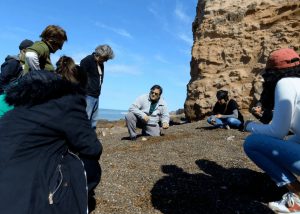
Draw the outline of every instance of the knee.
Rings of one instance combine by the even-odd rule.
[[[135,115],[131,112],[128,112],[125,116],[125,120],[127,121],[132,120],[132,119],[134,116]]]
[[[246,138],[244,143],[243,146],[244,150],[246,153],[251,150],[253,150],[254,147],[255,149],[255,145],[258,140],[257,137],[258,139],[258,135],[254,134],[252,134],[250,135]]]

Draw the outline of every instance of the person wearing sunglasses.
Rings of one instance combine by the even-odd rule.
[[[64,29],[63,30],[60,26],[54,25],[48,25],[43,31],[40,36],[42,40],[36,42],[31,46],[26,49],[25,58],[25,65],[23,73],[23,75],[29,72],[29,71],[40,70],[55,71],[54,67],[51,62],[50,57],[50,53],[55,53],[57,50],[61,50],[65,41],[67,41],[67,35]]]
[[[130,106],[129,111],[125,118],[126,123],[131,140],[136,140],[137,137],[136,128],[137,127],[142,129],[142,135],[155,136],[160,136],[160,122],[163,129],[169,128],[169,122],[170,118],[166,102],[164,100],[161,96],[163,91],[162,87],[158,85],[155,85],[151,87],[149,94],[145,94],[138,97],[132,105]]]

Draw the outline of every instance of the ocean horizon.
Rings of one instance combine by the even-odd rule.
[[[113,121],[117,121],[121,119],[124,119],[125,115],[127,114],[128,110],[123,110],[109,109],[99,108],[98,114],[96,118],[98,120],[104,120]]]

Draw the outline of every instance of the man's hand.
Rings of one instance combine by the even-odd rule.
[[[143,118],[143,120],[147,123],[149,120],[149,116],[145,115]]]
[[[214,116],[217,118],[221,118],[222,116],[222,114],[218,114]]]
[[[162,126],[163,129],[168,129],[169,128],[169,124],[167,123],[163,123]]]
[[[261,117],[263,113],[262,108],[259,106],[255,107],[254,106],[251,110],[251,111],[253,114]]]

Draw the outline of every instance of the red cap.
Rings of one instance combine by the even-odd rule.
[[[280,69],[293,67],[299,65],[300,65],[300,59],[299,54],[292,49],[288,48],[281,48],[283,49],[276,50],[271,53],[268,59],[266,67],[268,69],[273,68]]]

